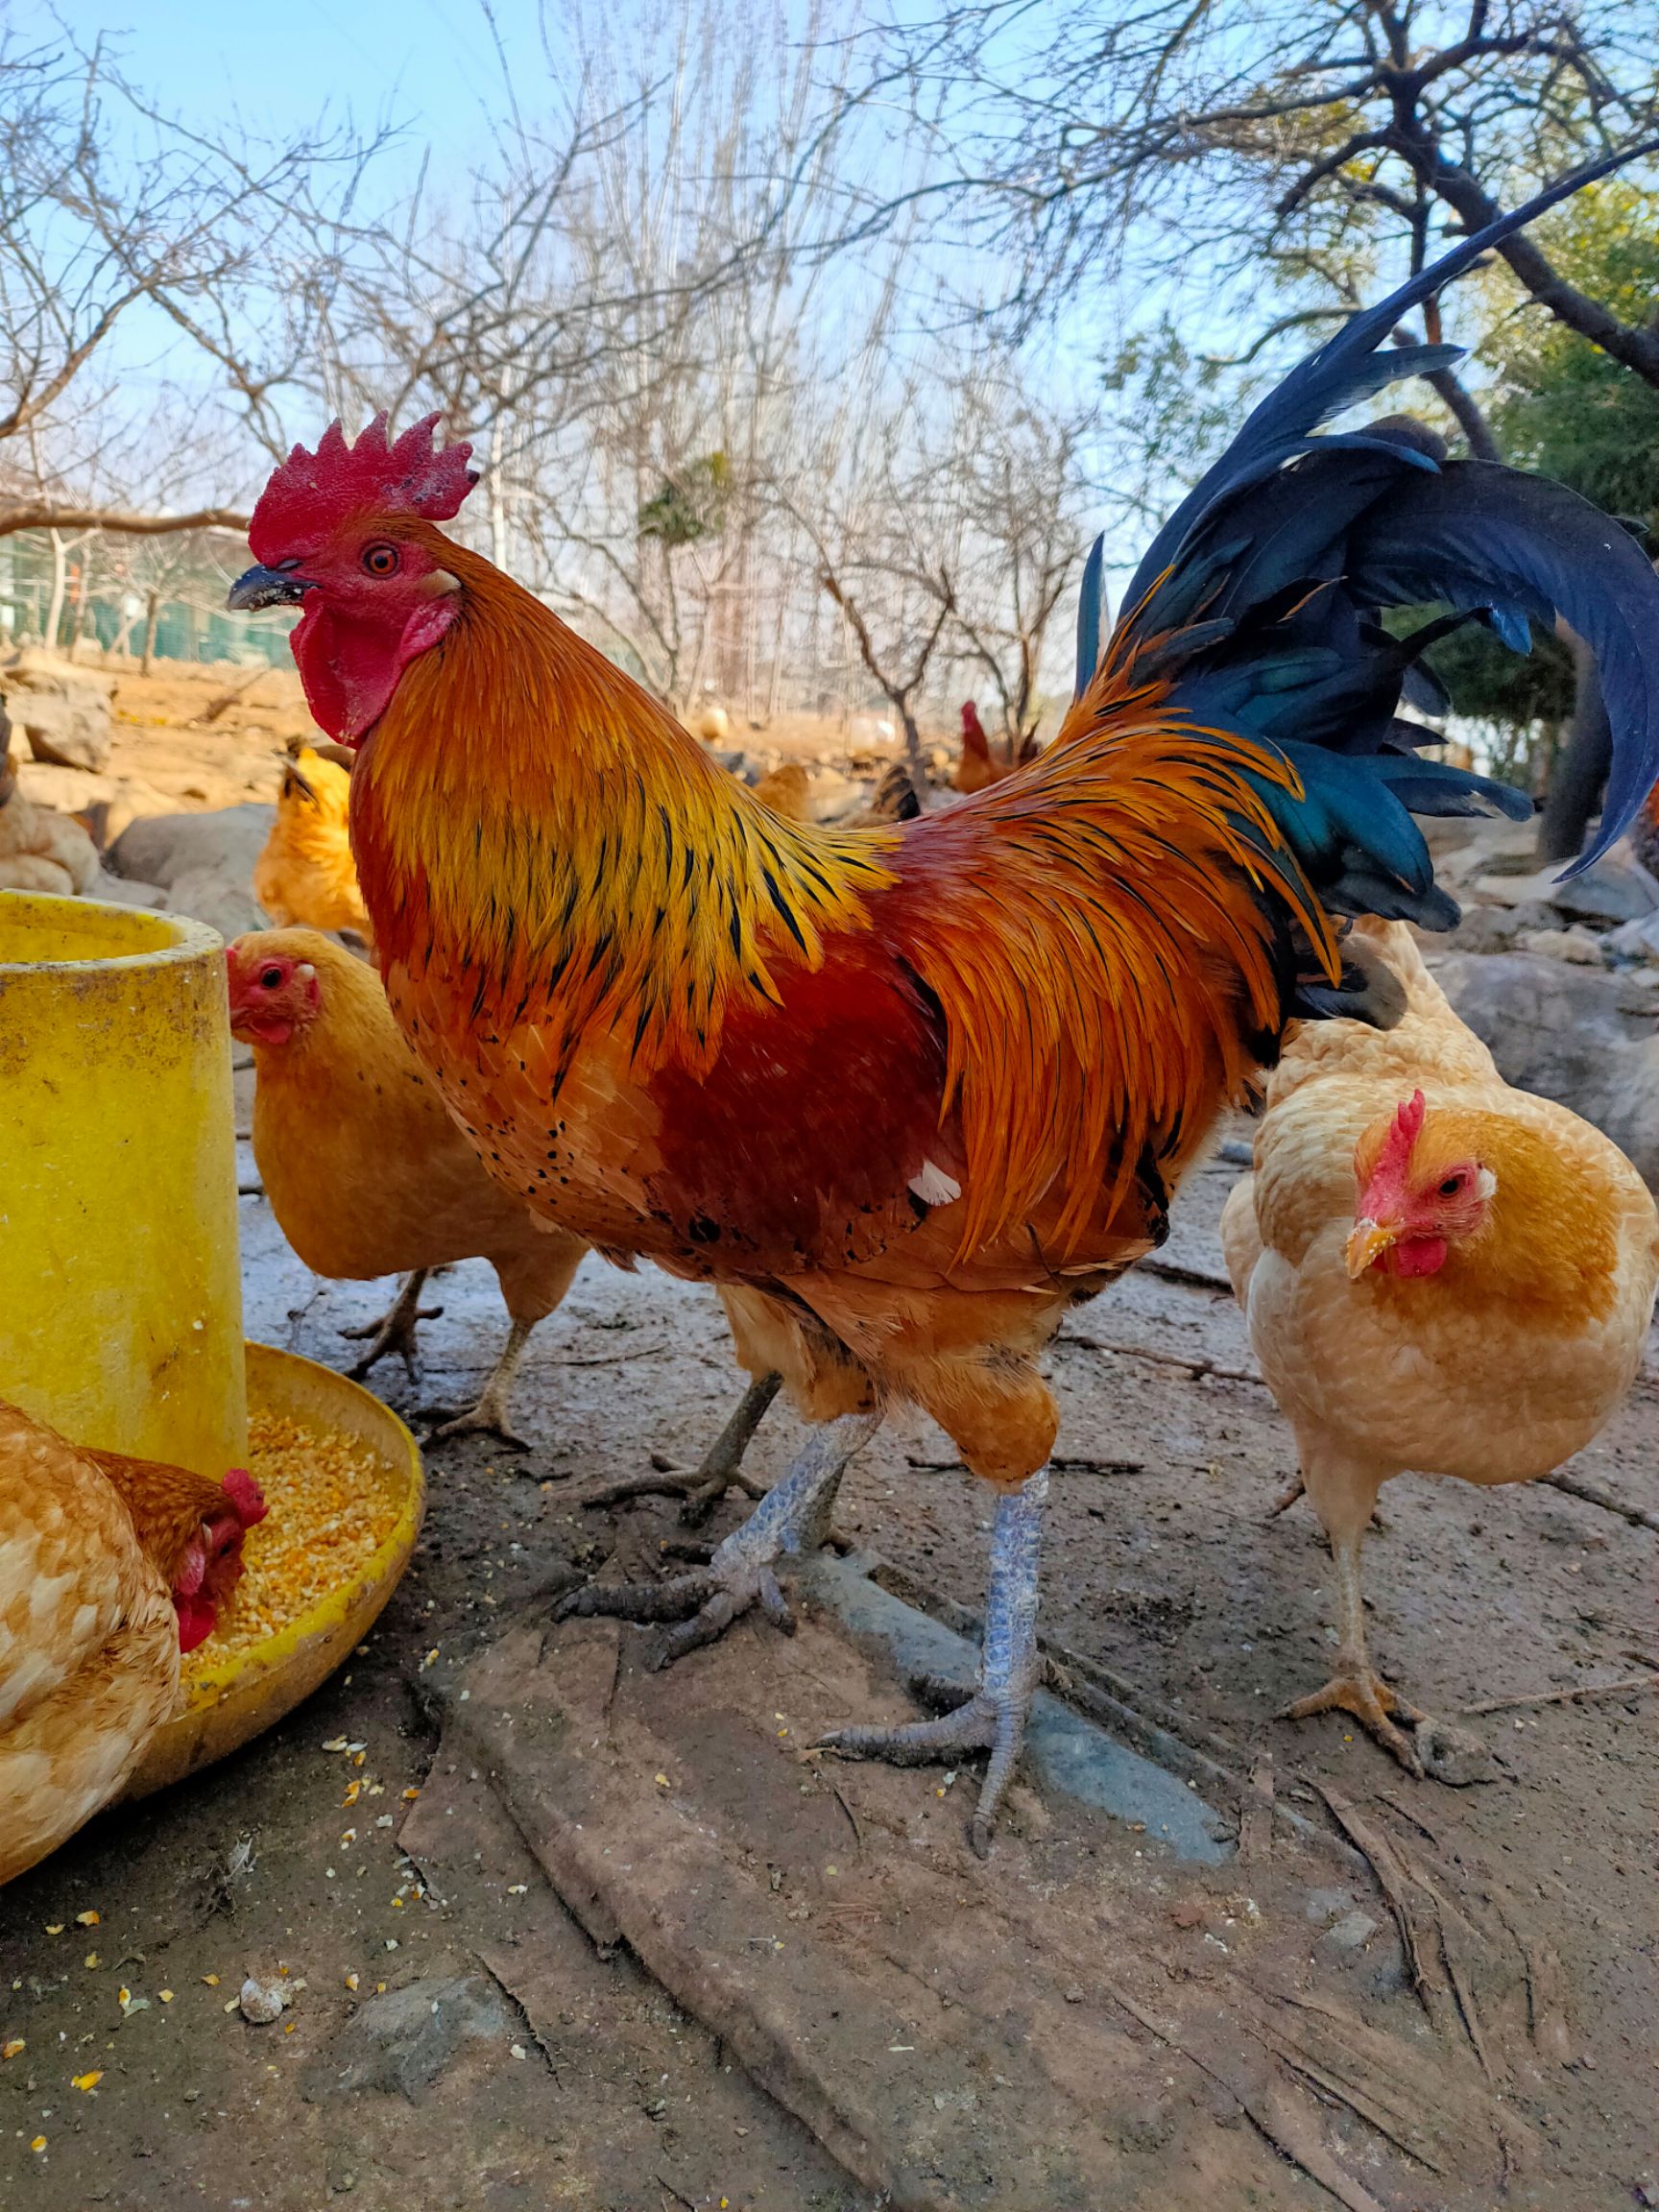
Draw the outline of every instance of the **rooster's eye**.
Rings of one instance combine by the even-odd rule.
[[[362,565],[368,573],[382,578],[395,574],[401,564],[397,549],[389,543],[377,542],[367,547],[362,556]]]
[[[1463,1188],[1464,1178],[1459,1174],[1448,1178],[1439,1187],[1440,1195],[1450,1197],[1457,1195]]]
[[[269,991],[278,988],[283,980],[282,972],[279,968],[273,966],[262,972],[260,978],[261,986]]]

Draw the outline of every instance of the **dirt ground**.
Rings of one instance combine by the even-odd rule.
[[[669,1500],[583,1511],[582,1489],[701,1455],[736,1395],[717,1309],[705,1292],[588,1262],[565,1305],[532,1340],[515,1409],[535,1449],[519,1457],[470,1441],[429,1454],[429,1518],[413,1568],[350,1668],[245,1753],[157,1800],[109,1814],[6,1894],[0,1913],[0,2042],[25,2046],[0,2064],[0,2210],[202,2204],[222,2212],[318,2212],[325,2204],[642,2212],[679,2205],[858,2211],[875,2200],[620,1949],[605,1958],[565,1914],[451,1753],[433,1770],[441,1724],[463,1668],[516,1623],[541,1624],[575,1575],[655,1562],[681,1532]],[[1326,1790],[1424,1875],[1449,1931],[1496,1930],[1509,1946],[1511,1986],[1484,2005],[1491,2048],[1475,2054],[1524,2122],[1535,2153],[1489,2201],[1556,2212],[1659,2203],[1659,1695],[1528,1703],[1468,1720],[1497,1754],[1499,1780],[1464,1791],[1409,1779],[1352,1723],[1282,1721],[1277,1709],[1322,1678],[1334,1638],[1331,1565],[1307,1506],[1270,1513],[1292,1466],[1288,1433],[1259,1381],[1221,1273],[1214,1226],[1237,1167],[1220,1160],[1189,1182],[1165,1253],[1070,1324],[1050,1358],[1065,1420],[1045,1551],[1045,1629],[1143,1717],[1234,1777],[1272,1761],[1281,1806],[1334,1836]],[[1407,1478],[1388,1486],[1366,1553],[1375,1657],[1420,1702],[1448,1717],[1486,1699],[1530,1700],[1659,1668],[1654,1533],[1547,1485],[1488,1492]],[[947,1617],[980,1605],[989,1511],[940,1435],[918,1417],[893,1423],[853,1470],[837,1511],[840,1531],[887,1559]],[[1301,1955],[1362,2019],[1432,2060],[1439,2026],[1401,1962],[1390,1908],[1362,1863],[1313,1887],[1256,1884],[1279,1953]],[[465,1983],[497,2026],[461,2043],[428,2085],[342,2088],[340,2059],[364,1999],[416,1983]],[[392,1286],[321,1285],[289,1255],[259,1195],[242,1199],[248,1334],[346,1367],[340,1330],[379,1310]],[[376,1382],[406,1413],[477,1386],[505,1325],[488,1268],[470,1263],[437,1278],[421,1386],[382,1369]],[[1193,2109],[1194,2174],[1213,2211],[1338,2201],[1221,2100]],[[1573,1469],[1630,1503],[1659,1512],[1659,1347],[1627,1407]],[[1209,1943],[1163,1864],[1121,1836],[1100,1838],[1124,1927],[1155,1942]],[[202,733],[133,733],[145,777],[210,788]],[[232,775],[264,776],[298,708],[273,677],[265,725],[235,724]],[[959,1817],[961,1794],[929,1769],[880,1780],[915,1819]],[[244,1976],[285,1970],[295,1997],[279,2022],[254,2028],[230,2009]],[[752,1449],[753,1472],[776,1477],[800,1433],[778,1407]],[[143,709],[187,720],[196,677],[147,693]],[[421,1866],[402,1850],[409,1789],[426,1791]],[[1530,2056],[1507,2073],[1493,2021],[1506,2005]],[[770,1631],[746,1628],[731,1649],[763,1672]],[[1426,2174],[1416,2194],[1381,2200],[1431,2207],[1454,2200]],[[462,1825],[442,1851],[430,1839],[440,1800]],[[347,1779],[376,1785],[347,1813]]]

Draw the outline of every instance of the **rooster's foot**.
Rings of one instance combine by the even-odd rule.
[[[887,1728],[863,1726],[835,1730],[819,1739],[822,1746],[850,1757],[877,1759],[904,1767],[936,1763],[957,1754],[987,1748],[991,1755],[970,1828],[970,1840],[977,1856],[987,1857],[998,1815],[1020,1758],[1033,1692],[1030,1686],[982,1684],[968,1700],[939,1718]],[[943,1685],[921,1685],[930,1695]]]
[[[1395,1716],[1417,1728],[1431,1718],[1407,1700],[1364,1662],[1342,1669],[1320,1689],[1292,1702],[1277,1716],[1282,1719],[1303,1719],[1338,1709],[1354,1717],[1413,1775],[1421,1779],[1425,1768],[1416,1743],[1395,1724]]]
[[[977,1856],[986,1857],[999,1807],[1016,1768],[1042,1665],[1036,1635],[1041,1519],[1049,1482],[1046,1468],[1031,1476],[1020,1490],[1000,1497],[995,1513],[985,1630],[976,1689],[972,1697],[939,1719],[885,1728],[856,1727],[834,1731],[821,1740],[825,1746],[851,1756],[877,1758],[900,1765],[925,1764],[960,1752],[986,1747],[991,1754],[970,1829],[970,1840]]]
[[[418,1302],[429,1270],[417,1269],[407,1277],[391,1308],[378,1320],[338,1332],[345,1340],[369,1341],[369,1348],[348,1371],[351,1379],[363,1380],[382,1358],[394,1353],[402,1358],[408,1379],[413,1382],[418,1379],[417,1334],[419,1321],[441,1317],[443,1307],[422,1308]]]
[[[757,1427],[781,1386],[781,1377],[774,1372],[751,1382],[724,1430],[710,1447],[693,1479],[694,1485],[685,1496],[679,1518],[685,1527],[702,1526],[732,1488],[736,1487],[756,1501],[764,1495],[762,1488],[741,1473],[742,1459]]]
[[[656,1641],[647,1664],[661,1669],[701,1646],[715,1641],[731,1623],[757,1603],[777,1627],[792,1634],[795,1621],[773,1570],[781,1556],[799,1556],[822,1542],[834,1496],[847,1463],[880,1425],[878,1414],[852,1414],[811,1432],[788,1476],[764,1496],[750,1518],[715,1549],[709,1565],[656,1584],[626,1584],[608,1588],[591,1586],[564,1599],[556,1618],[605,1616],[645,1623],[678,1623]]]

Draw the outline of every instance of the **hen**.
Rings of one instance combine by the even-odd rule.
[[[178,1704],[180,1655],[208,1635],[240,1573],[242,1537],[266,1510],[252,1478],[235,1469],[220,1484],[180,1468],[76,1447],[14,1407],[0,1401],[0,1884],[25,1870],[71,1835],[123,1788],[153,1734]]]
[[[1452,349],[1388,347],[1397,321],[1549,200],[1474,237],[1337,334],[1264,401],[1153,543],[1097,666],[1085,624],[1081,693],[1049,750],[981,794],[898,827],[852,831],[784,822],[756,805],[657,704],[528,592],[440,531],[472,485],[468,447],[435,448],[430,421],[391,444],[382,418],[349,447],[338,424],[277,470],[259,500],[232,606],[300,605],[292,646],[318,722],[357,745],[351,837],[397,1020],[495,1175],[542,1216],[600,1248],[724,1285],[815,1428],[794,1468],[701,1572],[639,1590],[589,1590],[582,1608],[674,1619],[660,1660],[710,1639],[752,1603],[786,1621],[777,1563],[811,1540],[845,1468],[896,1397],[923,1406],[998,1495],[979,1688],[943,1719],[830,1738],[840,1749],[908,1760],[991,1748],[974,1836],[983,1845],[1019,1750],[1035,1681],[1038,1532],[1058,1413],[1036,1360],[1065,1313],[1162,1238],[1168,1192],[1292,1017],[1396,1009],[1342,953],[1338,917],[1364,910],[1443,926],[1455,915],[1410,813],[1526,803],[1461,771],[1417,760],[1394,708],[1427,632],[1393,637],[1378,611],[1439,599],[1488,612],[1515,638],[1559,609],[1598,654],[1616,751],[1602,840],[1619,833],[1659,764],[1659,581],[1625,534],[1562,489],[1479,463],[1441,468],[1401,432],[1316,438],[1322,420],[1400,376],[1446,366]]]
[[[1415,1773],[1434,1744],[1435,1725],[1378,1674],[1368,1657],[1359,1577],[1362,1541],[1382,1481],[1408,1469],[1490,1485],[1543,1477],[1592,1440],[1628,1392],[1642,1358],[1659,1282],[1659,1210],[1635,1169],[1603,1135],[1562,1106],[1507,1087],[1488,1052],[1454,1013],[1403,925],[1373,932],[1408,999],[1406,1017],[1384,1036],[1345,1021],[1301,1028],[1287,1043],[1268,1086],[1250,1175],[1231,1192],[1221,1225],[1227,1263],[1263,1374],[1296,1435],[1305,1488],[1331,1542],[1337,1576],[1340,1643],[1334,1678],[1287,1709],[1297,1719],[1335,1708],[1351,1713]]]
[[[278,1225],[305,1266],[331,1279],[364,1280],[413,1271],[359,1368],[394,1350],[412,1361],[419,1295],[428,1270],[464,1258],[486,1258],[495,1270],[512,1323],[507,1342],[475,1405],[434,1431],[441,1436],[481,1431],[522,1448],[510,1424],[510,1391],[531,1332],[563,1300],[588,1247],[580,1238],[537,1223],[523,1205],[489,1176],[397,1029],[376,974],[344,949],[311,928],[245,934],[227,950],[231,1033],[252,1049],[256,1072],[252,1141],[262,1185]]]
[[[252,890],[260,906],[277,927],[301,926],[320,930],[349,931],[372,944],[371,926],[350,854],[348,825],[349,772],[307,746],[283,770],[276,820],[253,870]]]

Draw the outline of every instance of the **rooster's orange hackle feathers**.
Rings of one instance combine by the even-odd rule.
[[[461,612],[444,651],[411,665],[353,780],[354,839],[389,970],[444,969],[445,1004],[501,1040],[529,1026],[554,1096],[584,1045],[613,1039],[633,1083],[648,1089],[661,1071],[712,1078],[732,1022],[777,1012],[778,1052],[789,1055],[788,1016],[801,973],[863,992],[870,975],[848,943],[861,938],[940,1015],[948,1057],[929,1110],[940,1127],[959,1117],[966,1175],[958,1236],[963,1257],[1048,1201],[1047,1260],[1066,1264],[1145,1162],[1200,1137],[1219,1096],[1241,1086],[1257,1045],[1279,1022],[1284,978],[1261,890],[1270,881],[1329,964],[1331,933],[1248,774],[1288,786],[1292,774],[1267,751],[1164,709],[1167,686],[1140,675],[1132,644],[1109,656],[1054,746],[1022,772],[960,805],[895,829],[836,831],[780,820],[713,765],[660,707],[521,589],[479,558],[438,540],[462,587]],[[490,745],[468,742],[467,701],[493,699]],[[460,1056],[460,1035],[434,1040],[439,1057]]]

